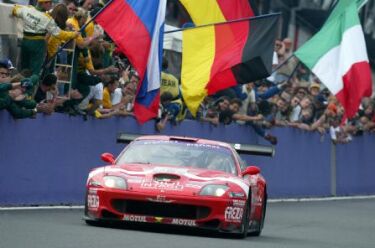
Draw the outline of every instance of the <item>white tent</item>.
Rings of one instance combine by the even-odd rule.
[[[164,42],[163,42],[165,51],[166,50],[169,50],[181,53],[182,51],[182,33],[180,30],[179,32],[167,33],[164,34]],[[173,26],[167,25],[165,25],[165,32],[178,29],[178,28]]]

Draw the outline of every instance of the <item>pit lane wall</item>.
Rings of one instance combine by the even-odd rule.
[[[98,120],[90,119],[86,122],[80,117],[72,117],[60,114],[45,117],[41,115],[36,119],[15,120],[4,111],[0,111],[0,206],[75,204],[83,205],[86,178],[91,169],[106,164],[100,160],[100,154],[104,152],[110,152],[116,155],[121,151],[124,145],[116,143],[117,133],[124,132],[146,134],[154,134],[154,123],[150,122],[140,127],[133,118],[116,118],[104,120]],[[361,137],[356,137],[353,142],[347,145],[340,145],[332,149],[328,135],[322,137],[316,133],[309,133],[299,130],[284,128],[271,130],[279,139],[279,143],[276,147],[276,154],[275,158],[246,156],[249,165],[259,165],[268,183],[269,198],[332,196],[375,194],[375,181],[373,177],[375,173],[374,153],[375,135],[365,135]],[[267,144],[263,140],[259,139],[250,127],[235,125],[215,127],[206,123],[201,123],[194,121],[185,121],[177,126],[168,126],[162,134],[194,136],[231,142]]]

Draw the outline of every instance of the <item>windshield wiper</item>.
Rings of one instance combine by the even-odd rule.
[[[147,161],[143,161],[137,162],[138,161],[135,162],[131,161],[133,162],[129,162],[127,163],[138,164],[150,164],[152,163]]]

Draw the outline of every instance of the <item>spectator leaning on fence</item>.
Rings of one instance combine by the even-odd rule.
[[[72,87],[78,90],[84,98],[89,97],[89,98],[93,95],[102,95],[94,98],[97,100],[94,108],[90,108],[90,112],[94,113],[96,108],[100,105],[99,103],[102,99],[103,86],[100,86],[102,80],[99,76],[109,73],[117,73],[119,69],[112,66],[106,68],[100,69],[95,69],[92,61],[90,52],[87,47],[92,42],[99,36],[95,33],[93,36],[87,37],[84,29],[81,34],[76,39],[76,47],[73,70],[73,74]],[[78,8],[73,17],[68,19],[68,23],[72,26],[74,30],[80,30],[87,21],[88,16],[88,12],[82,8]],[[87,104],[83,104],[86,105],[79,107],[83,110],[86,108]],[[92,91],[102,91],[97,93]],[[86,99],[86,101],[90,101],[92,99]]]
[[[37,112],[36,105],[35,101],[27,99],[25,92],[33,87],[33,82],[29,79],[25,79],[20,82],[11,82],[9,67],[7,62],[0,61],[0,109],[7,109],[11,113],[14,118],[22,118],[35,117]]]

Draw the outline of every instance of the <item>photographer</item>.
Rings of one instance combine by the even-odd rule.
[[[160,131],[164,129],[166,124],[168,120],[174,125],[176,125],[177,121],[181,121],[183,118],[183,104],[181,100],[173,100],[173,95],[169,92],[164,92],[160,97],[160,105],[159,112],[161,113],[159,117],[156,122],[156,130],[160,132]]]

